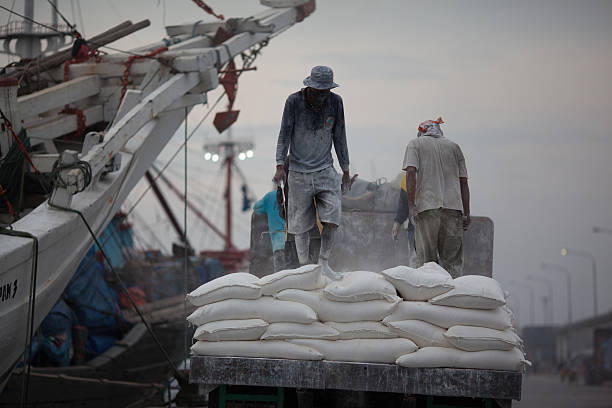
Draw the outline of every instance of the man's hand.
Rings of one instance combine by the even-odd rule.
[[[358,176],[358,174],[356,174],[351,178],[348,170],[343,172],[341,190],[342,190],[342,194],[346,194],[351,188],[351,187],[355,180]]]
[[[283,165],[277,165],[276,167],[276,171],[274,177],[273,177],[275,181],[279,184],[282,182],[286,182],[286,175],[285,170]]]
[[[416,227],[417,217],[417,216],[414,205],[410,207],[410,211],[409,215],[410,221],[414,227],[415,225]]]
[[[392,236],[394,240],[397,240],[397,238],[399,230],[400,225],[397,221],[395,222],[394,223],[392,229]]]
[[[463,216],[463,230],[466,231],[467,231],[471,222],[471,218],[469,214]]]

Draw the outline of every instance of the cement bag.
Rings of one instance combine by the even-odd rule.
[[[510,350],[515,347],[522,348],[522,342],[519,336],[511,329],[507,329],[502,331],[483,327],[465,326],[457,325],[448,329],[444,336],[452,345],[465,351],[500,350]]]
[[[215,321],[199,326],[196,330],[193,338],[197,340],[210,341],[248,340],[259,340],[266,330],[269,324],[261,319],[247,319],[245,320],[229,320]]]
[[[261,338],[263,340],[277,340],[303,338],[314,339],[322,339],[333,340],[337,339],[340,333],[336,330],[319,322],[304,324],[283,322],[279,323],[271,323]]]
[[[261,288],[255,284],[260,280],[256,276],[242,272],[226,274],[225,275],[204,284],[199,287],[187,295],[187,300],[195,306],[200,306],[228,299],[258,299],[261,295]]]
[[[371,321],[359,321],[357,322],[325,322],[324,324],[329,326],[338,331],[339,333],[338,340],[360,339],[373,339],[394,338],[399,337],[390,328],[379,322]]]
[[[323,357],[321,353],[308,347],[290,343],[283,341],[275,341],[233,341],[213,342],[197,341],[191,348],[192,355],[224,356],[231,357],[277,358],[307,360],[321,360]]]
[[[531,364],[524,357],[523,353],[519,350],[515,348],[509,351],[493,350],[470,352],[453,348],[435,347],[425,347],[415,352],[402,356],[395,362],[402,367],[429,367],[436,368],[440,367],[453,368],[465,368],[494,370],[515,371],[522,371],[525,364]]]
[[[332,340],[298,339],[288,341],[294,344],[305,346],[316,350],[323,354],[323,359],[334,361],[365,362],[382,363],[393,363],[399,357],[406,353],[411,353],[417,350],[417,346],[411,341],[407,339],[397,338],[389,339],[370,339]]]
[[[489,310],[465,309],[454,307],[433,305],[427,302],[404,301],[399,303],[392,314],[388,316],[384,319],[385,324],[389,322],[404,320],[422,320],[444,328],[448,328],[452,326],[459,325],[486,327],[494,329],[503,330],[511,327],[511,322],[509,314],[502,308]]]
[[[417,269],[406,266],[399,266],[382,271],[381,273],[383,277],[393,284],[404,300],[427,300],[433,297],[449,291],[454,288],[453,280],[450,274],[435,262],[429,262]]]
[[[285,270],[269,275],[262,277],[257,284],[262,290],[262,295],[273,295],[282,290],[290,288],[308,290],[323,288],[326,284],[326,280],[322,274],[320,265],[311,264],[302,266],[296,269]]]
[[[395,287],[389,282],[379,273],[364,271],[345,272],[342,279],[337,281],[333,281],[325,286],[322,294],[329,300],[341,302],[355,302],[375,300],[385,300],[396,303],[399,299],[396,293]]]
[[[394,303],[382,300],[376,300],[360,302],[338,302],[332,301],[323,296],[320,291],[306,291],[294,289],[287,289],[280,292],[276,295],[276,299],[302,303],[313,309],[319,317],[320,321],[346,322],[367,321],[379,321],[392,312],[397,303]]]
[[[474,275],[466,275],[453,280],[455,288],[445,293],[430,299],[430,303],[437,305],[453,306],[461,308],[484,309],[494,309],[499,307],[505,305],[506,301],[503,291],[499,283],[495,280],[486,276]]]
[[[281,322],[310,323],[316,321],[317,317],[314,311],[309,307],[301,303],[277,300],[271,297],[262,297],[255,300],[230,299],[206,305],[195,310],[187,319],[191,323],[198,326],[214,321],[225,320],[260,319],[269,322]]]
[[[427,322],[419,320],[401,320],[403,321],[388,322],[387,324],[390,328],[390,329],[401,337],[411,339],[419,348],[426,347],[453,347],[449,341],[444,337],[445,329]]]

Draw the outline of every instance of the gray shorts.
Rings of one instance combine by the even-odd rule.
[[[341,176],[335,171],[334,166],[316,172],[308,173],[289,171],[288,178],[288,232],[292,234],[300,234],[310,230],[316,225],[316,216],[313,198],[316,203],[319,219],[323,223],[340,224],[341,212]]]

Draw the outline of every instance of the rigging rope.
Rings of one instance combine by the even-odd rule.
[[[0,197],[3,197],[5,201],[7,207],[12,218],[13,217],[17,217],[17,214],[13,208],[8,198],[5,194],[7,193],[7,190],[3,188],[3,187],[0,183]]]
[[[26,148],[14,130],[12,125],[10,121],[6,116],[0,108],[0,114],[3,121],[5,125],[13,136],[18,146],[34,170],[36,174],[40,173],[34,164]]]
[[[168,50],[167,46],[159,48],[148,53],[144,55],[134,55],[129,57],[125,63],[125,68],[122,79],[122,86],[118,106],[121,106],[122,101],[125,95],[129,81],[129,77],[131,69],[132,64],[137,60],[156,56],[160,53]]]
[[[0,8],[10,13],[20,17],[28,21],[55,32],[61,34],[65,35],[69,35],[75,38],[80,38],[80,34],[76,33],[69,33],[63,32],[54,27],[39,22],[24,15],[14,11],[4,6],[0,5]],[[103,47],[108,49],[114,51],[128,55],[136,56],[144,58],[148,58],[153,59],[170,68],[173,68],[172,65],[162,59],[148,56],[140,54],[130,51],[123,50],[106,45],[94,42],[90,40],[89,43],[97,47]]]
[[[132,306],[145,326],[174,373],[176,379],[182,384],[186,384],[187,381],[172,360],[156,335],[140,309],[129,292],[126,285],[121,277],[115,269],[88,222],[82,212],[75,209],[54,204],[49,199],[48,205],[54,208],[78,214],[82,220],[103,257],[120,286],[122,290],[126,295]]]
[[[187,316],[187,301],[188,279],[188,261],[187,228],[187,206],[188,170],[187,166],[188,158],[187,144],[188,140],[188,108],[185,106],[184,133],[184,209],[184,226],[183,230],[184,256],[183,286],[184,292],[183,307],[184,317],[184,345],[185,361],[189,356],[189,342]]]

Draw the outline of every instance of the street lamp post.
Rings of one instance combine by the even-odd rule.
[[[561,255],[564,256],[569,255],[573,255],[589,259],[592,263],[593,283],[593,299],[594,315],[597,316],[598,314],[597,289],[597,280],[596,261],[594,256],[589,252],[582,250],[578,250],[563,248],[561,251]]]
[[[522,287],[528,289],[530,293],[530,323],[535,326],[535,297],[533,289],[531,286],[521,282],[515,281],[510,281],[509,284],[516,286]]]
[[[559,265],[548,263],[542,263],[540,266],[542,270],[556,270],[560,271],[564,273],[566,277],[566,283],[568,306],[568,324],[572,322],[572,299],[571,292],[572,294],[571,287],[571,276],[568,268]]]
[[[547,286],[548,291],[549,307],[549,315],[551,324],[554,325],[554,321],[553,310],[554,306],[553,299],[553,288],[552,283],[550,280],[540,277],[532,275],[527,275],[527,278],[536,282],[543,283]]]

